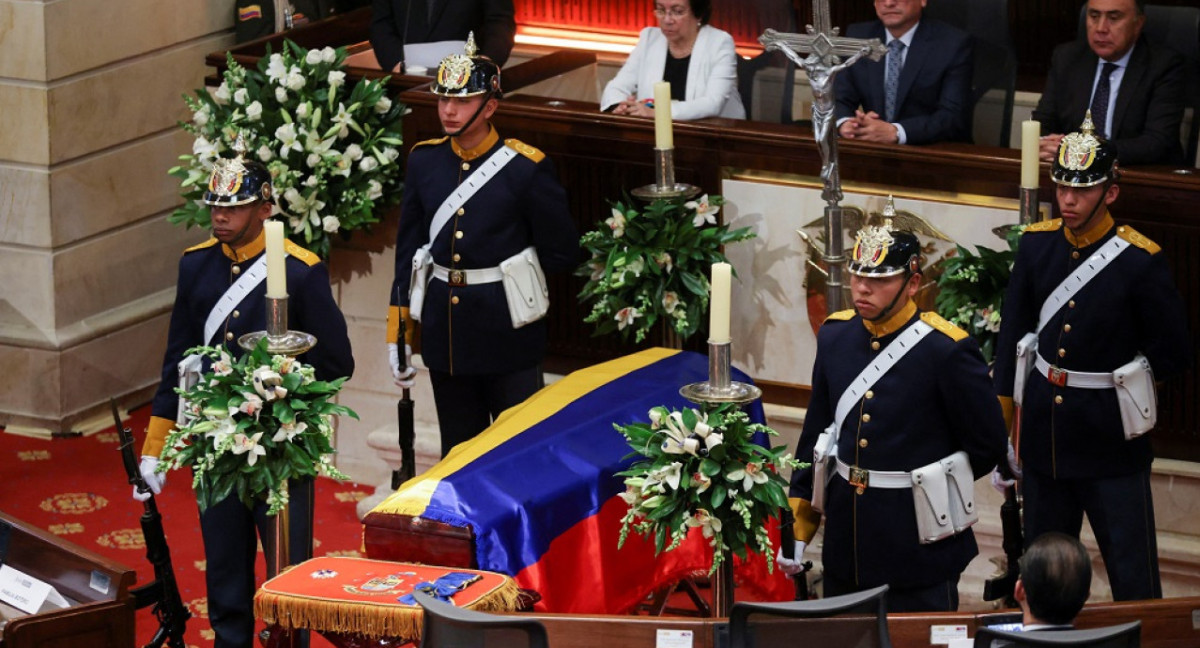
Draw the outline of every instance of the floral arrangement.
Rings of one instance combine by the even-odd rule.
[[[645,537],[654,537],[657,552],[675,549],[693,528],[699,528],[714,550],[713,574],[730,552],[745,560],[748,546],[767,557],[768,570],[773,570],[774,562],[766,521],[779,515],[780,508],[787,506],[786,482],[777,471],[784,467],[800,467],[784,446],[769,448],[759,443],[760,439],[778,434],[765,425],[751,423],[748,415],[735,404],[723,404],[706,413],[690,408],[674,411],[659,406],[649,411],[650,422],[614,426],[642,459],[617,475],[625,477],[626,490],[621,496],[630,507],[622,519],[619,546],[623,546],[631,530]]]
[[[337,479],[349,479],[332,464],[332,416],[347,415],[358,418],[353,410],[332,402],[346,378],[327,382],[314,379],[314,368],[293,358],[267,352],[265,337],[254,350],[234,360],[225,349],[204,346],[188,349],[188,354],[199,354],[212,360],[211,369],[190,389],[175,389],[186,402],[190,422],[169,433],[158,470],[193,468],[193,485],[201,511],[235,493],[249,507],[264,498],[269,506],[268,515],[275,515],[287,502],[286,480],[323,474]]]
[[[959,245],[955,254],[939,262],[942,271],[937,281],[939,290],[934,304],[939,314],[965,330],[978,341],[985,360],[992,361],[1000,327],[1002,302],[1011,272],[1022,227],[1015,224],[1005,234],[1007,249],[998,251],[976,245],[976,254]]]
[[[724,199],[706,194],[693,201],[656,199],[640,211],[629,201],[611,203],[611,217],[581,238],[581,244],[592,256],[575,273],[589,278],[578,296],[581,302],[593,306],[584,321],[595,325],[595,335],[618,331],[627,339],[631,331],[640,343],[659,320],[686,340],[696,333],[708,308],[709,290],[708,274],[713,263],[727,260],[720,248],[726,244],[754,237],[749,227],[733,230],[715,220]]]
[[[350,89],[345,81],[346,48],[307,50],[287,40],[282,51],[262,58],[255,70],[242,67],[229,54],[221,85],[211,94],[203,89],[183,98],[194,115],[180,126],[195,136],[192,153],[179,158],[184,163],[167,172],[181,179],[182,196],[188,201],[168,218],[171,223],[202,227],[210,226],[210,209],[200,201],[215,160],[232,147],[240,131],[246,138],[247,154],[266,164],[273,176],[278,210],[285,215],[294,237],[323,258],[327,258],[333,233],[346,234],[379,221],[380,208],[398,201],[401,182],[400,154],[402,104],[394,104],[386,95],[386,80],[360,80]]]

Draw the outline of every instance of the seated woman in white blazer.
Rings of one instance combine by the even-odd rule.
[[[713,117],[745,118],[745,110],[737,90],[737,57],[733,39],[728,33],[708,25],[712,10],[711,0],[656,0],[654,11],[660,26],[643,28],[638,42],[625,64],[603,91],[600,104],[601,110],[620,114],[653,117],[653,109],[647,101],[653,99],[655,82],[670,80],[672,88],[672,117],[676,120],[690,120]]]

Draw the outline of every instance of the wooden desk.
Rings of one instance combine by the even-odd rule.
[[[133,570],[27,524],[0,512],[0,562],[53,585],[65,598],[76,603],[62,610],[15,618],[7,623],[0,634],[0,648],[131,648],[134,644],[134,601],[129,591],[137,577]]]

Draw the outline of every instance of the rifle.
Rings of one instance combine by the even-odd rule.
[[[129,482],[136,487],[139,493],[148,494],[149,498],[143,503],[144,509],[140,522],[146,546],[147,559],[154,567],[155,581],[131,590],[137,609],[153,605],[153,612],[159,622],[159,628],[145,648],[161,648],[165,642],[172,648],[185,648],[184,633],[190,613],[184,605],[175,578],[161,517],[153,495],[139,468],[133,448],[133,436],[131,430],[123,425],[114,399],[109,400],[120,439],[120,451]]]
[[[782,507],[780,519],[781,552],[784,558],[791,560],[795,558],[794,516],[789,507]],[[813,565],[811,561],[804,561],[801,566],[801,571],[792,576],[795,588],[795,600],[802,601],[810,599],[810,594],[807,576]]]
[[[415,438],[414,415],[414,404],[411,398],[409,388],[403,388],[401,399],[397,403],[398,431],[398,441],[401,452],[401,468],[392,472],[391,487],[395,491],[402,484],[415,476],[415,465],[414,446]],[[404,318],[400,316],[397,340],[397,345],[402,352],[405,344],[406,332],[406,324]]]
[[[1017,492],[1016,483],[1005,489],[1005,500],[999,509],[1002,525],[1002,545],[1006,558],[1006,568],[1004,574],[985,580],[983,599],[989,601],[1004,598],[1006,607],[1018,607],[1017,602],[1014,597],[1015,584],[1020,575],[1019,560],[1023,551],[1023,535],[1021,523],[1021,507]],[[1013,432],[1014,448],[1019,448],[1020,420],[1020,408],[1014,412]],[[996,468],[1005,480],[1013,480],[1014,477],[1005,457]]]

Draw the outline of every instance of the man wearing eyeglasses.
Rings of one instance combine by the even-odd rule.
[[[837,101],[836,117],[840,137],[881,143],[926,144],[944,141],[970,141],[972,49],[969,35],[945,23],[921,16],[927,0],[875,0],[876,21],[851,25],[845,34],[853,38],[878,38],[888,46],[888,55],[880,61],[862,61],[840,74],[835,81]]]

